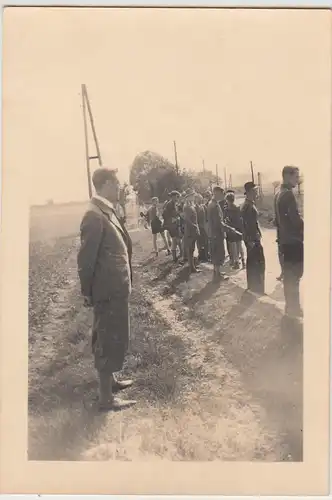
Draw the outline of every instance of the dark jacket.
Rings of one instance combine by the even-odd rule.
[[[243,223],[241,215],[241,211],[239,207],[235,205],[225,207],[224,212],[225,223],[232,227],[241,233],[243,233]],[[242,241],[242,236],[234,234],[229,232],[227,236],[230,241]]]
[[[223,224],[223,213],[219,203],[213,199],[209,202],[207,210],[208,230],[208,234],[209,238],[216,238],[220,237],[224,239],[225,231]]]
[[[131,285],[132,273],[131,269],[132,243],[128,232],[112,210],[99,200],[93,198],[83,218],[81,225],[81,245],[78,253],[77,262],[82,294],[92,298],[93,304],[121,297],[128,298],[131,292]]]
[[[254,203],[246,199],[241,208],[241,214],[243,225],[243,238],[246,243],[251,242],[259,242],[261,239],[261,232],[258,221],[258,212],[256,207]]]
[[[242,220],[240,207],[234,205],[232,206],[227,206],[224,210],[224,212],[225,222],[229,225],[237,230],[237,231],[242,232],[243,230],[243,224]]]
[[[164,227],[168,230],[172,232],[174,232],[178,231],[178,220],[179,214],[175,203],[173,200],[169,200],[166,204],[163,211]]]
[[[184,208],[184,237],[189,238],[197,238],[200,233],[198,223],[196,210],[194,206],[187,203],[185,203]]]
[[[205,229],[207,217],[206,212],[207,214],[207,210],[205,206],[206,205],[200,204],[202,205],[195,205],[195,210],[196,208],[198,227],[199,225],[200,230]]]
[[[298,242],[303,242],[304,224],[303,220],[299,213],[296,199],[291,186],[284,184],[282,184],[279,191],[275,196],[274,204],[275,212],[275,222],[277,229],[277,238],[279,244],[290,244]]]

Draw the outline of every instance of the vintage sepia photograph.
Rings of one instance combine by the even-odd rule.
[[[317,289],[310,266],[323,266],[329,274],[328,250],[329,246],[329,187],[331,50],[330,12],[318,9],[128,8],[15,7],[6,9],[4,39],[4,107],[8,113],[3,135],[14,152],[11,171],[4,166],[4,191],[20,168],[21,191],[28,208],[26,238],[28,260],[26,317],[27,396],[24,402],[27,414],[26,460],[30,461],[74,462],[208,462],[303,463],[306,458],[304,443],[308,429],[303,421],[306,403],[304,359],[314,353],[303,338],[319,337],[319,324],[304,335],[314,301],[304,301],[305,287],[323,292],[322,307],[329,299],[324,277]],[[310,241],[317,253],[307,250],[307,220],[310,225]],[[325,357],[321,357],[321,375],[328,373]],[[328,398],[328,386],[321,385],[322,397]],[[329,339],[324,325],[320,339]],[[325,183],[326,197],[320,197]]]

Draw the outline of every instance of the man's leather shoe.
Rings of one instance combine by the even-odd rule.
[[[121,381],[115,381],[112,386],[112,392],[115,393],[122,391],[127,389],[133,385],[133,380],[123,380]]]

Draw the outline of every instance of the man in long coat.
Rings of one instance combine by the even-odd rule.
[[[122,369],[126,351],[128,347],[130,330],[129,319],[129,300],[131,292],[132,275],[131,266],[132,243],[124,224],[120,222],[115,208],[119,193],[119,185],[115,172],[104,167],[94,171],[93,182],[97,194],[91,200],[81,224],[81,243],[78,255],[78,270],[82,292],[86,307],[93,307],[92,351],[94,355],[95,365],[99,378],[99,402],[101,410],[119,409],[134,404],[136,401],[124,401],[113,397],[115,393],[132,385],[132,380],[120,381],[115,378],[114,374]]]
[[[249,290],[260,295],[265,295],[265,259],[263,247],[261,242],[262,236],[258,220],[258,212],[255,204],[257,197],[257,187],[253,182],[249,181],[244,185],[245,195],[245,201],[241,208],[241,213],[243,224],[243,236],[247,251],[247,264],[246,268],[247,278],[247,286]]]
[[[286,305],[285,312],[286,316],[303,317],[303,311],[300,304],[300,281],[303,275],[304,247],[304,221],[300,214],[295,196],[293,190],[299,182],[299,168],[292,166],[285,166],[282,172],[283,181],[279,191],[275,197],[275,210],[279,251],[282,255],[283,259],[283,269],[284,293]]]

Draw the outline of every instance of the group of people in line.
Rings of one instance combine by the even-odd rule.
[[[167,253],[172,253],[174,263],[183,264],[187,261],[190,273],[199,273],[197,263],[210,261],[213,265],[213,281],[230,279],[222,269],[227,259],[226,248],[231,269],[247,269],[248,289],[259,294],[264,294],[264,279],[265,267],[264,254],[261,242],[261,233],[258,221],[258,214],[255,204],[257,189],[253,182],[247,182],[244,187],[245,193],[245,201],[242,207],[235,205],[235,192],[230,189],[225,192],[221,186],[215,186],[211,192],[207,191],[204,197],[190,189],[181,195],[176,191],[171,192],[168,201],[164,204],[162,213],[159,213],[158,206],[159,201],[156,197],[152,199],[152,205],[144,215],[153,235],[154,252],[158,255],[157,240],[157,235],[160,234],[164,242]],[[196,245],[198,252],[198,259],[193,258]],[[243,239],[247,250],[247,258],[245,258]]]
[[[129,300],[132,288],[132,242],[125,223],[125,217],[117,211],[120,187],[115,170],[100,168],[93,173],[93,182],[96,193],[92,198],[81,224],[81,242],[77,258],[80,283],[85,306],[93,308],[92,349],[99,380],[99,409],[109,411],[133,405],[137,401],[117,399],[116,393],[132,386],[133,380],[120,380],[113,375],[122,369],[130,334],[129,311]],[[215,186],[211,192],[207,192],[204,197],[190,189],[183,195],[176,191],[171,192],[159,216],[158,199],[154,198],[147,214],[141,213],[152,229],[154,250],[158,252],[156,237],[160,234],[163,239],[167,253],[172,255],[174,263],[187,261],[191,273],[199,272],[194,257],[195,248],[197,244],[199,261],[211,261],[213,265],[213,279],[217,281],[229,279],[221,270],[225,262],[225,240],[231,265],[235,269],[246,268],[248,289],[259,295],[265,295],[265,260],[256,204],[257,188],[252,181],[244,184],[245,200],[241,208],[235,205],[235,194],[231,189],[226,192],[219,186]],[[282,170],[283,182],[275,198],[275,219],[278,247],[286,305],[285,314],[292,317],[302,317],[300,302],[299,286],[303,271],[303,223],[293,191],[299,180],[299,168],[287,166]],[[246,248],[246,260],[244,255],[243,242]]]
[[[152,232],[153,238],[153,250],[158,256],[157,236],[161,234],[167,254],[172,254],[173,261],[182,264],[187,262],[191,273],[199,272],[197,263],[210,261],[213,265],[213,281],[230,279],[222,270],[226,260],[226,245],[230,266],[234,269],[246,268],[247,278],[247,289],[260,295],[265,295],[265,258],[262,243],[262,234],[258,220],[258,212],[256,206],[258,188],[252,181],[244,184],[245,200],[241,207],[235,205],[235,192],[231,188],[225,191],[219,186],[215,186],[212,191],[206,191],[203,196],[189,188],[184,194],[173,190],[160,210],[158,197],[152,198],[152,204],[146,213],[141,212]],[[299,168],[287,166],[282,171],[283,182],[275,198],[274,207],[277,232],[278,254],[281,267],[281,274],[277,279],[284,282],[287,315],[303,316],[299,301],[299,281],[303,273],[303,232],[303,220],[299,212],[293,189],[299,181]],[[198,259],[194,258],[195,247],[197,247]],[[244,250],[243,241],[246,248],[246,259]]]
[[[190,272],[195,273],[200,272],[197,266],[198,262],[213,262],[216,266],[215,277],[219,279],[227,279],[226,273],[221,273],[220,269],[226,257],[224,245],[225,237],[231,268],[240,269],[240,258],[243,269],[245,266],[245,262],[242,239],[242,223],[240,210],[235,203],[235,192],[230,189],[225,192],[221,187],[217,186],[211,191],[207,191],[202,195],[190,189],[181,194],[175,190],[169,194],[169,198],[164,204],[162,210],[158,207],[159,203],[158,197],[152,198],[152,204],[145,214],[141,211],[141,215],[146,221],[146,227],[150,226],[153,237],[153,250],[158,256],[157,237],[159,233],[162,238],[168,255],[172,254],[174,263],[188,263]],[[194,259],[194,254],[197,246],[198,260]]]

